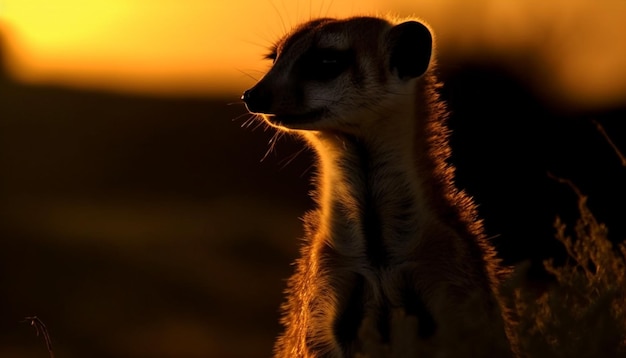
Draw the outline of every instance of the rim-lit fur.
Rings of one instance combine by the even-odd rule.
[[[318,153],[315,198],[319,208],[305,217],[306,237],[295,273],[289,281],[283,319],[284,331],[276,342],[275,357],[461,357],[506,357],[512,355],[497,294],[501,270],[493,248],[486,238],[472,199],[453,186],[454,169],[447,161],[450,154],[445,123],[446,109],[437,92],[439,85],[434,75],[430,31],[420,22],[392,22],[382,18],[357,17],[344,20],[318,19],[303,24],[279,40],[268,57],[274,60],[274,65],[264,77],[242,97],[252,112],[260,113],[270,125],[304,138]]]

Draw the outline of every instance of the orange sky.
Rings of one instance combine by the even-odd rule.
[[[243,82],[251,82],[243,72],[256,76],[266,65],[260,60],[270,42],[300,19],[323,14],[346,16],[352,12],[355,2],[332,0],[312,2],[276,0],[243,1],[187,0],[0,0],[3,5],[0,11],[9,32],[10,58],[10,71],[20,79],[27,81],[46,81],[143,91],[223,92],[241,88]],[[368,12],[375,9],[375,1],[358,0],[359,10]]]
[[[21,81],[150,93],[208,95],[218,93],[237,93],[254,81],[250,77],[258,77],[268,65],[260,59],[268,44],[297,22],[319,15],[342,16],[367,13],[398,13],[402,15],[418,14],[436,29],[441,56],[487,56],[503,61],[516,53],[531,58],[526,69],[529,81],[546,94],[576,104],[607,105],[626,101],[626,2],[621,0],[520,0],[516,1],[482,0],[463,2],[456,0],[424,0],[419,2],[404,0],[233,0],[0,0],[0,28],[6,35],[9,69],[12,76]]]

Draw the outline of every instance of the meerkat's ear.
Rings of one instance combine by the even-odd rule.
[[[397,25],[390,29],[388,37],[390,60],[390,71],[396,70],[399,77],[404,80],[421,76],[428,68],[432,51],[432,37],[428,28],[421,23],[414,21],[408,21]]]

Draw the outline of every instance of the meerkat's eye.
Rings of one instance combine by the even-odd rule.
[[[326,48],[322,48],[313,50],[303,56],[302,66],[301,70],[304,77],[311,80],[324,81],[332,80],[349,68],[353,61],[352,51],[348,50],[341,50]]]

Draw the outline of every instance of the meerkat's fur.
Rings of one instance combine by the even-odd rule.
[[[318,159],[315,196],[319,208],[306,216],[306,240],[294,275],[289,282],[283,320],[285,330],[275,344],[275,357],[400,357],[417,356],[440,357],[509,357],[511,353],[498,294],[500,268],[493,249],[486,238],[471,199],[453,186],[453,169],[447,162],[450,152],[445,106],[439,98],[432,57],[433,43],[431,33],[423,23],[416,21],[397,22],[375,17],[356,17],[343,20],[323,18],[304,23],[278,41],[268,56],[274,63],[268,73],[241,97],[250,112],[261,115],[267,123],[281,130],[301,136],[316,150]]]

